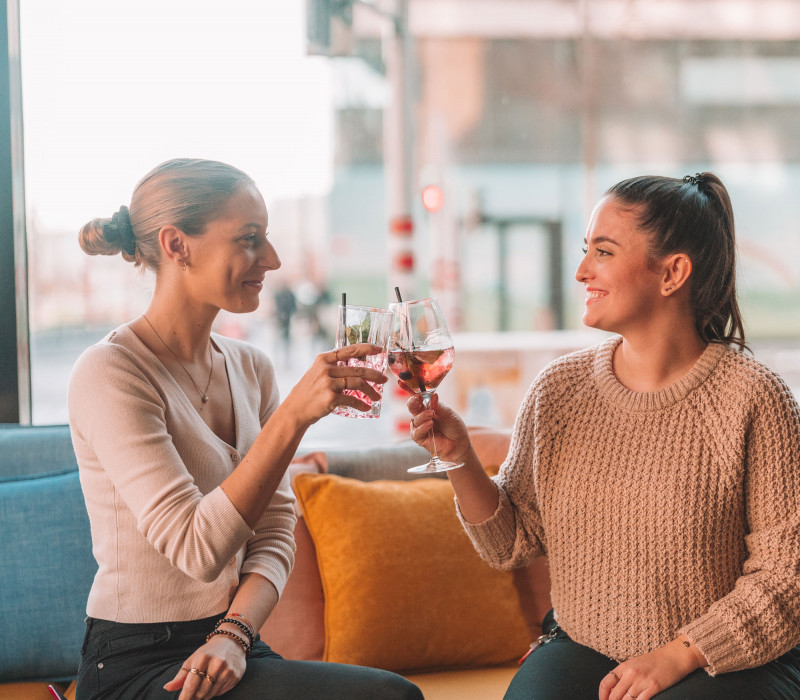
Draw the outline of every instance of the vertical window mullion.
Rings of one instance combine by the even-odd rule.
[[[31,423],[31,397],[27,273],[27,250],[25,226],[21,74],[20,68],[18,0],[0,0],[0,115],[0,423]]]

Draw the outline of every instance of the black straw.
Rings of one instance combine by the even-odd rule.
[[[400,292],[399,287],[395,287],[394,290],[397,298],[397,302],[402,303],[401,293]]]
[[[343,292],[341,295],[341,306],[344,307],[346,306],[346,293]]]

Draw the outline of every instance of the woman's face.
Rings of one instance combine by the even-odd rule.
[[[583,321],[587,326],[625,335],[633,331],[646,328],[661,300],[662,277],[660,267],[648,264],[648,236],[637,227],[636,211],[620,207],[613,198],[605,197],[594,208],[585,239],[585,255],[576,272],[576,279],[585,285],[586,291]]]
[[[225,204],[214,219],[207,223],[203,234],[188,239],[189,251],[189,269],[194,293],[198,300],[211,306],[235,313],[254,311],[259,306],[259,297],[266,271],[278,269],[281,263],[276,251],[268,239],[268,213],[262,196],[254,185],[246,185],[241,187]]]

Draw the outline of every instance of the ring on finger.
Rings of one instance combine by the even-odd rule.
[[[201,670],[200,670],[196,668],[191,668],[190,667],[189,672],[202,678],[205,678],[207,674]]]
[[[216,679],[210,675],[208,674],[205,675],[205,680],[209,681],[213,684],[216,683]]]
[[[346,377],[342,377],[342,383],[343,381],[341,392],[344,392],[347,388],[347,379]]]
[[[607,675],[609,675],[613,676],[616,682],[619,682],[619,676],[613,671],[612,671]]]
[[[335,361],[338,362],[338,348],[334,350]]]
[[[625,696],[628,697],[632,698],[635,700],[639,696],[633,696],[630,692],[626,692]]]

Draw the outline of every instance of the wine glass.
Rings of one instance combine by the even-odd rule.
[[[400,302],[391,304],[389,309],[395,313],[392,337],[390,337],[388,366],[407,389],[421,395],[426,409],[430,404],[430,399],[436,388],[451,368],[454,360],[453,340],[448,331],[444,317],[435,298]],[[443,461],[438,457],[433,429],[430,434],[432,448],[430,461],[426,464],[408,468],[409,473],[429,473],[445,471],[463,466],[463,463]]]

